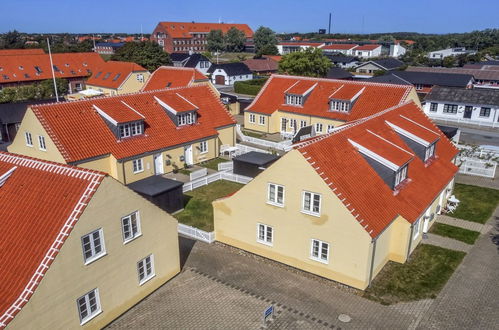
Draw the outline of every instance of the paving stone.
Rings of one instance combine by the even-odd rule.
[[[467,244],[463,242],[450,238],[430,233],[427,233],[427,238],[422,241],[423,244],[429,244],[434,245],[445,248],[458,251],[467,252],[472,248],[472,245]]]
[[[452,217],[451,215],[438,215],[436,219],[436,222],[454,226],[457,227],[474,231],[481,232],[482,232],[483,227],[488,227],[476,222],[474,222],[460,219]]]

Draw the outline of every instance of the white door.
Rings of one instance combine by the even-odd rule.
[[[160,152],[160,154],[155,154],[154,157],[155,175],[159,175],[164,173],[163,162],[163,156]]]
[[[423,233],[427,233],[428,232],[428,228],[430,216],[430,210],[428,209],[425,215],[424,220],[423,229]]]
[[[184,153],[185,161],[186,165],[193,165],[193,160],[192,145],[191,145],[184,147]]]

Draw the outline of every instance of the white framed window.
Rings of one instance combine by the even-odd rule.
[[[178,124],[179,126],[188,125],[194,124],[196,120],[196,116],[195,113],[191,112],[187,113],[186,113],[178,115]]]
[[[144,82],[144,75],[142,74],[137,74],[136,79],[138,80],[136,81],[143,82]]]
[[[428,111],[433,112],[437,112],[438,108],[438,103],[436,103],[432,102],[431,104],[430,102],[430,110]]]
[[[259,117],[259,125],[265,125],[266,117],[261,115]]]
[[[406,165],[400,169],[396,172],[395,179],[394,187],[396,187],[407,178],[408,165]]]
[[[251,113],[249,115],[249,122],[251,123],[255,123],[256,121],[256,115]]]
[[[98,259],[106,254],[105,246],[104,242],[103,229],[99,229],[81,237],[82,246],[84,261],[85,264],[88,264]]]
[[[154,257],[152,254],[137,262],[137,266],[139,285],[143,284],[155,276],[154,265]]]
[[[414,223],[413,228],[413,240],[417,238],[419,236],[420,232],[421,219],[419,219]]]
[[[200,147],[200,153],[203,154],[208,152],[208,141],[204,141],[200,142],[199,149]]]
[[[135,173],[139,173],[143,171],[143,162],[142,158],[138,158],[140,159],[134,159],[132,162],[133,168],[133,172]]]
[[[310,258],[316,261],[318,261],[327,264],[329,261],[329,243],[315,239],[311,239],[311,245]]]
[[[268,197],[267,202],[270,204],[277,206],[283,207],[284,205],[284,195],[285,191],[284,186],[271,183],[269,183],[268,186]]]
[[[434,157],[435,153],[435,142],[428,147],[426,148],[425,153],[425,161],[429,160],[430,158]]]
[[[141,122],[133,122],[135,123],[131,123],[123,124],[119,125],[120,137],[123,138],[142,134],[143,131]]]
[[[134,212],[121,218],[121,219],[123,238],[124,243],[126,243],[140,236],[141,236],[140,218],[138,210]]]
[[[327,127],[327,133],[331,132],[334,128],[334,125],[330,125],[330,123]]]
[[[98,289],[96,288],[77,299],[77,307],[79,315],[80,321],[80,326],[86,323],[92,319],[96,316],[101,313],[100,298]]]
[[[301,128],[305,127],[307,123],[306,122],[305,120],[301,120],[300,123],[300,128]]]
[[[316,123],[315,126],[316,133],[322,133],[323,129],[323,124],[321,123]]]
[[[39,135],[38,137],[39,149],[43,151],[46,151],[46,145],[44,136]]]
[[[308,214],[316,216],[320,216],[321,206],[321,196],[320,194],[307,191],[303,191],[302,196],[302,212]]]
[[[257,226],[257,242],[267,245],[272,246],[273,244],[273,227],[264,224],[258,223]]]
[[[33,147],[33,145],[32,136],[30,132],[25,132],[25,138],[26,146]]]

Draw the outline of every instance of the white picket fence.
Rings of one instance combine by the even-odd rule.
[[[257,138],[248,136],[243,134],[240,125],[236,125],[236,131],[240,139],[244,142],[254,144],[265,147],[279,150],[288,151],[291,149],[292,142],[291,140],[287,140],[279,142],[275,142]]]
[[[462,163],[459,168],[459,173],[470,175],[481,176],[483,177],[494,178],[497,166],[497,163],[471,158],[461,157],[460,159]]]
[[[253,151],[263,153],[271,153],[270,151],[263,149],[257,148],[250,146],[239,144],[234,145],[239,149],[232,154],[236,156],[247,153]]]
[[[199,178],[203,177],[207,175],[207,168],[203,168],[198,170],[197,170],[190,173],[190,181],[193,181]]]
[[[221,171],[204,177],[196,180],[184,183],[183,188],[183,192],[187,192],[219,180],[226,180],[235,182],[245,184],[249,183],[253,178],[231,173],[226,171]]]
[[[213,243],[215,240],[215,232],[207,232],[194,227],[179,223],[178,224],[178,233],[179,233],[192,238],[209,243]]]
[[[218,164],[218,171],[232,171],[233,169],[233,162],[231,161],[227,162],[221,163]]]
[[[472,119],[463,118],[438,115],[436,115],[430,112],[431,113],[427,113],[430,118],[437,120],[446,124],[451,123],[461,123],[466,124],[475,125],[479,127],[499,127],[499,122],[490,121],[470,120]]]

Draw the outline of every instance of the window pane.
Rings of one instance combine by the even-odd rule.
[[[259,238],[260,240],[264,240],[265,234],[265,229],[263,225],[259,225]]]
[[[283,192],[284,188],[281,186],[279,186],[277,192],[277,203],[282,204],[283,202]]]
[[[272,228],[267,226],[267,242],[272,242]]]
[[[321,255],[321,259],[326,260],[327,260],[328,248],[328,244],[323,242],[322,244]]]
[[[269,185],[269,201],[274,202],[275,202],[275,185]]]
[[[307,192],[304,195],[304,209],[309,211],[311,209],[310,205],[311,201],[311,194]]]
[[[316,195],[315,193],[314,198],[314,203],[313,212],[319,213],[317,212],[319,212],[320,204],[320,195]]]

